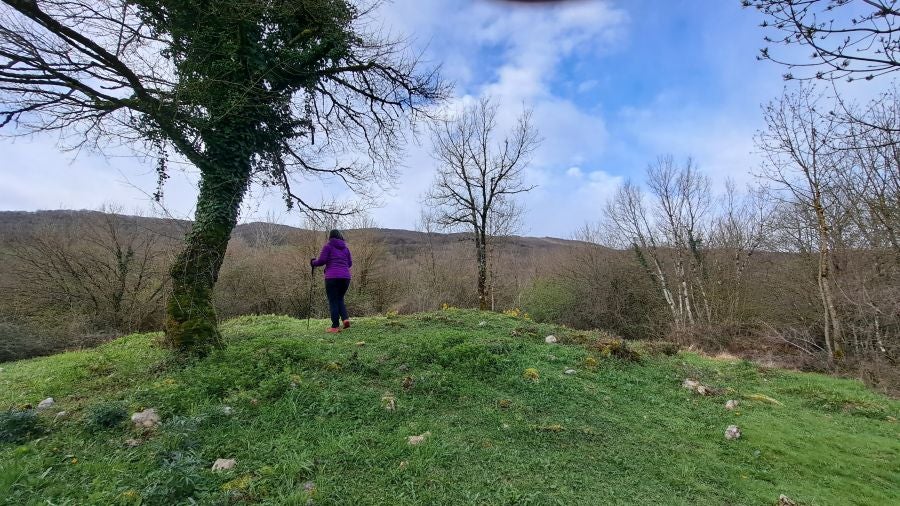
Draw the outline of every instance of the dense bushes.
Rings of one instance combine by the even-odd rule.
[[[575,315],[573,310],[577,303],[575,291],[562,280],[547,280],[541,279],[534,281],[522,296],[522,307],[531,317],[535,321],[540,323],[549,322],[558,322],[573,325]]]

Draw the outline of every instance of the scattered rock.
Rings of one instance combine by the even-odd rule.
[[[556,344],[558,341],[557,337],[553,335],[550,335],[545,338],[545,343],[550,344]]]
[[[160,417],[155,408],[149,408],[140,412],[134,413],[131,418],[131,421],[139,428],[154,428],[160,424]]]
[[[797,503],[784,494],[780,494],[779,496],[777,505],[780,506],[796,506]]]
[[[397,406],[396,402],[396,398],[390,393],[386,393],[381,399],[382,405],[385,410],[391,412],[395,411]]]
[[[696,390],[697,386],[700,386],[700,382],[696,380],[690,378],[686,378],[682,383],[682,387],[686,389],[693,390],[691,391]]]
[[[511,426],[507,423],[503,423],[502,426],[503,429],[509,429],[510,427]]]
[[[483,327],[487,325],[487,322],[485,321],[480,321],[478,325],[479,327]]]
[[[683,388],[688,389],[700,395],[706,396],[709,395],[716,395],[717,393],[714,389],[708,386],[702,384],[697,380],[691,378],[687,378],[683,381],[682,386]]]
[[[409,370],[409,366],[406,364],[400,364],[402,365],[398,366],[398,370],[402,372],[405,372]]]
[[[48,397],[38,403],[37,408],[39,410],[43,410],[48,409],[55,405],[55,401],[52,397]]]
[[[408,467],[408,461],[401,461],[398,467],[402,470]]]
[[[311,493],[315,491],[316,487],[314,482],[312,481],[308,481],[304,482],[303,487],[304,491]]]
[[[211,470],[215,472],[233,469],[237,463],[235,459],[225,459],[219,458],[212,464]]]
[[[725,436],[726,440],[733,440],[737,439],[741,437],[741,432],[739,428],[735,425],[731,425],[726,428],[725,432]]]
[[[566,369],[564,372],[564,374],[569,375],[575,375],[577,371],[573,369]]]
[[[56,413],[55,418],[57,420],[65,417],[68,416],[68,412],[66,411],[60,411]]]
[[[417,445],[425,441],[426,437],[430,436],[430,432],[426,432],[420,435],[408,436],[407,440],[409,445]]]
[[[365,341],[358,341],[354,344],[358,347],[362,347],[366,345]]]
[[[125,441],[125,445],[128,447],[133,448],[141,445],[142,441],[138,439],[130,438]]]
[[[223,414],[227,416],[230,416],[234,414],[234,408],[226,405],[221,408],[222,415]]]
[[[729,410],[730,411],[736,409],[739,404],[738,400],[731,399],[733,400],[728,400],[725,404],[725,409]]]

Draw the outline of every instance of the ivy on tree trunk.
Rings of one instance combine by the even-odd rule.
[[[171,346],[180,350],[192,350],[201,354],[222,344],[212,299],[213,291],[232,231],[237,223],[239,208],[248,185],[251,171],[249,161],[239,153],[231,153],[226,149],[218,156],[218,160],[203,168],[194,223],[185,240],[185,246],[171,267],[172,291],[167,304],[166,337]]]

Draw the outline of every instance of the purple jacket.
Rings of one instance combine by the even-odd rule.
[[[332,238],[323,246],[318,259],[311,259],[311,266],[316,267],[325,265],[324,274],[325,279],[351,279],[352,256],[344,240]]]

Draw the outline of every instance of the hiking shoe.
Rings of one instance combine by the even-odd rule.
[[[343,328],[345,329],[349,329],[351,325],[351,321],[348,319],[343,321]]]
[[[331,327],[326,330],[327,333],[338,333],[342,330],[339,328],[335,327]]]

